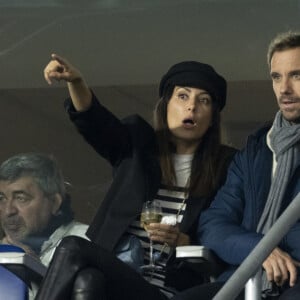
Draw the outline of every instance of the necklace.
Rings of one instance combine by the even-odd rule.
[[[179,216],[183,210],[184,207],[186,203],[186,201],[188,197],[188,188],[190,181],[190,175],[189,178],[187,180],[186,185],[184,189],[184,196],[179,208],[178,209],[176,214],[172,221],[170,220],[169,222],[161,223],[164,224],[172,225],[174,226],[179,223],[178,220]],[[162,247],[159,252],[155,252],[154,255],[154,261],[158,261],[162,258],[162,254],[165,250],[168,246],[169,247],[168,243],[164,243]],[[164,217],[162,218],[167,218],[168,216]],[[163,219],[162,220],[163,222]]]

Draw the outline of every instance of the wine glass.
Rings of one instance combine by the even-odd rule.
[[[160,222],[162,218],[162,210],[160,204],[160,202],[156,200],[152,200],[154,201],[148,201],[144,203],[142,210],[140,219],[141,225],[147,232],[147,226],[151,223],[160,223]],[[155,263],[153,255],[153,242],[150,238],[149,241],[149,264],[141,267],[144,270],[148,270],[146,269],[153,271],[157,268],[160,268],[157,266],[155,266]]]

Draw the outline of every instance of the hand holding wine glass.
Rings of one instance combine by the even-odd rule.
[[[152,223],[160,223],[160,222],[162,218],[162,210],[159,201],[153,200],[154,201],[149,201],[145,202],[142,209],[140,223],[141,221],[141,225],[147,232],[147,226]],[[154,270],[156,267],[153,258],[153,242],[150,238],[149,244],[150,246],[149,261],[149,265],[146,265],[141,268],[145,269],[149,269]]]

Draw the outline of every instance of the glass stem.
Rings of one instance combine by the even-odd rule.
[[[150,247],[149,251],[150,249],[149,256],[149,261],[151,266],[154,266],[153,253],[153,242],[150,238],[149,249]]]

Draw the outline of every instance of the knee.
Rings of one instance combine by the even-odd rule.
[[[82,270],[78,273],[74,282],[73,289],[72,298],[77,300],[82,299],[106,299],[105,292],[105,279],[103,273],[98,269],[91,267],[89,267]]]
[[[75,250],[77,251],[83,248],[84,246],[85,245],[90,243],[89,241],[83,238],[76,236],[65,236],[61,241],[58,247],[61,249]]]
[[[92,267],[88,267],[78,272],[74,285],[74,288],[79,289],[84,289],[89,288],[89,289],[93,286],[105,286],[105,278],[103,274],[100,270],[97,269]]]
[[[296,285],[290,288],[289,288],[284,292],[282,294],[279,298],[279,300],[289,300],[300,299],[300,283],[297,283]]]

